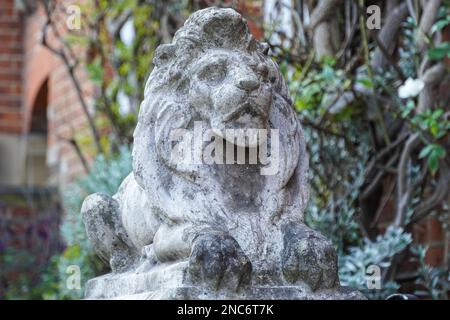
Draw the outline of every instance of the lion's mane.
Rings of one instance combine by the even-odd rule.
[[[302,130],[291,104],[286,84],[275,63],[267,54],[267,47],[254,39],[248,29],[245,19],[233,10],[227,9],[208,8],[193,14],[176,34],[171,44],[161,45],[155,53],[153,61],[155,66],[146,84],[144,100],[141,105],[138,124],[134,133],[133,170],[136,180],[152,201],[156,210],[161,211],[163,216],[172,222],[192,220],[220,223],[229,213],[221,204],[216,202],[214,195],[227,186],[216,186],[208,184],[200,174],[197,167],[183,168],[171,163],[167,158],[170,151],[169,134],[172,129],[192,127],[194,119],[188,101],[190,74],[186,72],[191,64],[209,49],[220,48],[249,53],[268,65],[273,85],[273,99],[269,119],[270,127],[280,131],[280,169],[278,174],[269,178],[271,194],[265,197],[264,209],[273,220],[285,216],[301,220],[308,196],[307,171],[308,164]],[[208,9],[212,14],[206,15],[201,13]]]

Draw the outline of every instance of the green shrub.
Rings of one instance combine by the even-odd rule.
[[[101,192],[113,195],[117,190],[123,180],[132,171],[131,158],[131,153],[128,147],[123,146],[119,148],[119,152],[109,160],[100,154],[95,160],[88,175],[78,180],[65,191],[63,195],[66,212],[61,228],[61,234],[67,246],[61,255],[54,257],[55,261],[53,268],[49,270],[43,278],[56,279],[50,275],[57,273],[58,284],[50,287],[57,289],[47,293],[43,298],[48,299],[78,299],[82,297],[84,292],[84,285],[86,281],[92,278],[108,271],[108,266],[105,266],[96,255],[90,243],[87,238],[84,225],[82,221],[80,213],[82,202],[87,195],[97,192]],[[81,274],[81,289],[72,289],[68,288],[67,283],[71,275],[69,267],[74,265],[79,267]]]

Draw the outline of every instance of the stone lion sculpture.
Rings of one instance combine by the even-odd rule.
[[[277,66],[268,55],[268,47],[256,41],[249,32],[245,19],[232,9],[207,8],[194,13],[176,34],[172,43],[159,46],[153,60],[155,66],[147,82],[134,135],[133,171],[123,182],[114,197],[98,193],[87,197],[81,210],[88,236],[99,256],[110,265],[113,273],[90,281],[87,287],[87,298],[122,296],[148,292],[146,298],[192,298],[249,297],[308,298],[308,292],[315,297],[338,297],[341,291],[337,274],[337,258],[333,246],[326,238],[303,224],[303,214],[308,198],[307,170],[308,160],[301,126],[292,107],[286,84]],[[261,162],[251,164],[183,163],[171,157],[174,145],[171,133],[178,129],[192,130],[195,123],[200,121],[207,127],[214,129],[214,139],[226,141],[228,148],[258,149],[258,143],[229,141],[222,131],[228,129],[277,129],[279,144],[276,175],[261,175]]]

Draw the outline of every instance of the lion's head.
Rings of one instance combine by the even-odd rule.
[[[146,96],[163,93],[174,98],[173,104],[189,105],[189,110],[185,110],[197,120],[207,121],[211,127],[218,131],[225,129],[267,129],[274,91],[289,103],[287,89],[275,63],[267,56],[268,46],[257,42],[249,33],[245,20],[238,13],[231,9],[208,8],[194,13],[176,34],[172,43],[160,46],[155,53],[154,62],[156,67],[148,81],[146,89]]]
[[[224,129],[267,129],[270,109],[272,102],[272,85],[269,79],[269,72],[267,63],[256,54],[248,52],[238,52],[220,49],[210,49],[194,63],[189,67],[190,80],[188,100],[190,105],[201,118],[208,121],[211,128],[215,128],[218,134],[224,133]]]
[[[147,82],[145,90],[145,98],[141,106],[138,125],[135,130],[133,155],[135,176],[139,184],[145,189],[152,189],[158,179],[165,179],[175,183],[172,176],[182,175],[192,181],[198,181],[198,167],[183,168],[178,164],[169,162],[171,147],[169,136],[172,130],[182,128],[192,128],[194,121],[206,122],[220,136],[224,129],[277,129],[280,133],[280,163],[279,174],[272,178],[272,189],[280,190],[287,185],[293,175],[298,176],[296,184],[307,190],[306,176],[307,160],[301,129],[291,103],[286,85],[275,62],[268,55],[268,46],[255,40],[249,32],[245,19],[233,9],[209,8],[195,12],[177,32],[172,43],[159,46],[153,60],[155,66]],[[303,207],[307,199],[301,199]]]

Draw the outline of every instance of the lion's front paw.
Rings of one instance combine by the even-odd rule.
[[[250,283],[250,277],[252,269],[251,263],[234,238],[225,233],[210,233],[200,235],[194,240],[189,262],[189,274],[193,282],[201,282],[207,286],[217,290],[220,288],[225,288],[236,291],[242,286]]]
[[[284,245],[282,256],[283,273],[286,280],[292,283],[301,280],[308,284],[312,290],[327,289],[335,287],[339,284],[336,252],[331,242],[318,232],[311,229],[302,224],[294,223],[288,223],[283,227]]]

